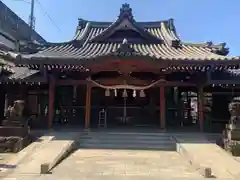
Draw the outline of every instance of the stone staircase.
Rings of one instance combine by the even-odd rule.
[[[154,133],[148,132],[144,133],[136,132],[84,132],[80,138],[80,142],[79,146],[80,148],[97,149],[129,149],[150,150],[159,150],[172,151],[176,151],[176,143],[174,139],[169,135],[164,133]]]

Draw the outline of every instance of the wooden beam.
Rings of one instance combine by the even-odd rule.
[[[198,85],[194,84],[185,82],[173,81],[169,81],[167,82],[159,83],[158,86],[171,87],[195,87]]]
[[[77,80],[68,79],[64,80],[58,80],[56,81],[56,85],[84,85],[88,84],[92,86],[93,87],[97,87],[97,86],[86,80]],[[186,86],[192,87],[196,87],[197,85],[195,84],[183,82],[175,81],[167,81],[165,82],[160,82],[159,84],[155,85],[155,87],[159,87],[161,86],[168,87],[177,86],[188,87]],[[113,79],[102,79],[101,82],[102,82],[106,85],[113,85],[117,84],[115,80]],[[138,80],[134,82],[132,82],[138,84],[143,83],[147,83],[147,81],[142,80]],[[119,84],[122,84],[122,82],[119,82]]]
[[[159,73],[159,67],[151,63],[144,62],[140,62],[137,60],[120,61],[118,60],[110,60],[112,61],[103,62],[95,64],[92,64],[92,65],[87,68],[89,68],[91,72],[110,71],[114,71],[112,70],[118,71],[123,73],[136,72],[134,71],[139,72],[139,71],[146,72],[154,72]]]
[[[240,83],[240,81],[236,79],[237,80],[211,80],[207,82],[207,85],[216,84],[232,84],[239,85]]]
[[[103,85],[108,85],[106,86],[113,85],[128,84],[130,85],[141,86],[152,84],[154,82],[151,80],[143,80],[135,78],[131,77],[133,78],[124,79],[123,77],[116,77],[118,78],[104,79],[97,80],[97,82]]]
[[[66,85],[77,85],[75,86],[80,85],[84,85],[89,84],[89,81],[85,80],[78,80],[67,79],[63,80],[56,80],[56,85],[60,85],[58,86],[63,85],[63,86]]]

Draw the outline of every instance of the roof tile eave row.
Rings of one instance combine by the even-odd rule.
[[[223,56],[212,53],[208,48],[199,48],[187,46],[182,47],[177,49],[170,47],[166,45],[156,44],[146,44],[148,45],[140,44],[130,44],[130,48],[141,56],[146,56],[153,57],[157,59],[190,59],[195,60],[199,59],[204,60],[232,60],[239,59],[239,57]],[[103,44],[95,43],[88,43],[80,48],[72,46],[65,46],[53,48],[49,48],[39,52],[35,54],[23,55],[24,54],[17,55],[13,53],[12,57],[17,59],[17,56],[20,56],[26,59],[33,58],[35,57],[39,59],[78,59],[76,60],[83,59],[90,59],[108,55],[120,48],[122,44],[110,43]],[[127,55],[130,54],[127,52],[122,52]]]
[[[216,57],[192,56],[194,57],[188,56],[190,57],[182,56],[177,56],[173,57],[167,56],[156,56],[147,54],[143,55],[139,54],[132,54],[128,55],[128,54],[121,53],[119,54],[103,54],[99,56],[80,57],[72,56],[58,56],[46,57],[42,56],[37,57],[21,56],[21,59],[17,62],[20,62],[26,60],[29,62],[32,60],[34,61],[36,60],[40,62],[38,63],[44,63],[48,64],[51,60],[57,64],[61,64],[63,63],[68,64],[72,62],[77,62],[75,63],[82,61],[84,64],[84,61],[94,60],[104,58],[106,57],[129,58],[129,59],[138,57],[139,58],[144,58],[147,60],[154,60],[175,61],[180,61],[184,64],[192,62],[193,63],[201,63],[199,64],[205,63],[209,63],[213,62],[218,63],[227,63],[231,64],[231,60],[233,64],[237,63],[234,61],[240,61],[240,57],[224,57],[226,58],[216,56]]]

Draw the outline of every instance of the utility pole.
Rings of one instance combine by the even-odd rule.
[[[29,18],[29,23],[30,29],[29,40],[31,41],[32,40],[33,32],[35,28],[35,21],[34,12],[35,0],[31,0],[31,10]]]

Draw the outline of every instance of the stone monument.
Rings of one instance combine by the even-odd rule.
[[[236,156],[240,156],[240,97],[235,97],[229,104],[229,111],[231,116],[228,124],[227,124],[225,129],[223,133],[223,140],[224,148],[231,153]]]
[[[17,152],[24,148],[28,141],[29,133],[29,129],[27,119],[24,115],[23,112],[24,112],[25,102],[22,100],[18,100],[14,101],[13,106],[8,107],[6,119],[2,122],[2,126],[0,126],[0,152]]]
[[[4,120],[2,125],[5,126],[25,126],[26,118],[23,117],[23,114],[25,103],[23,100],[16,100],[15,102],[14,100],[13,106],[10,106],[7,111],[7,115],[6,120]]]

